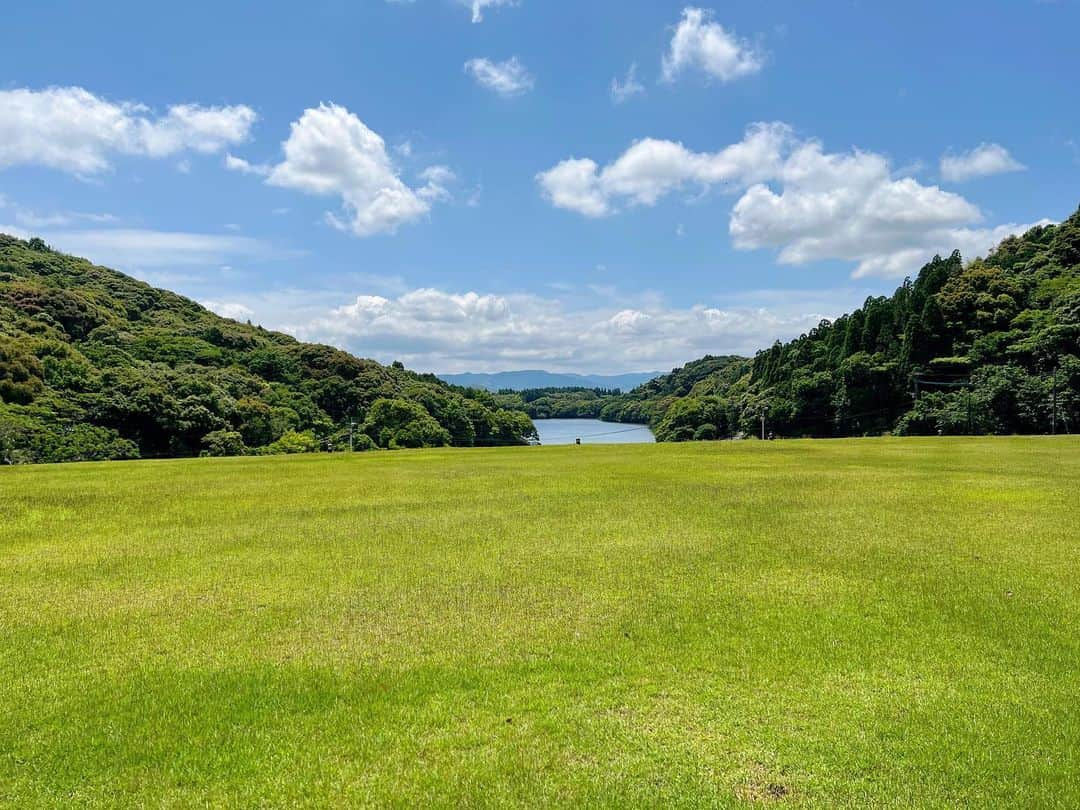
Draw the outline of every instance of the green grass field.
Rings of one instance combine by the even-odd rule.
[[[1080,441],[1069,438],[803,441],[425,451],[376,454],[95,464],[0,469],[0,803],[19,806],[546,805],[585,806],[1080,806]]]

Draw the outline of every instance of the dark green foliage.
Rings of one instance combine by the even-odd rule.
[[[520,391],[501,390],[496,396],[497,401],[505,407],[523,411],[533,419],[563,418],[599,418],[604,404],[614,397],[619,395],[620,391],[596,388],[570,387],[562,388],[528,389]]]
[[[525,413],[506,410],[499,410],[492,413],[491,426],[491,434],[486,444],[505,445],[519,443],[529,439],[536,439],[538,434],[530,418]]]
[[[664,417],[656,426],[655,431],[658,441],[682,441],[714,439],[729,432],[727,418],[722,400],[714,396],[686,396],[675,401],[667,411]]]
[[[286,455],[318,452],[320,448],[318,440],[312,431],[303,431],[287,430],[272,444],[260,449],[261,453],[272,455],[278,454]]]
[[[364,425],[364,431],[378,446],[386,448],[411,447],[432,447],[449,445],[451,441],[450,433],[443,428],[439,424],[421,404],[409,400],[399,399],[380,399],[373,404]]]
[[[397,364],[387,367],[328,346],[301,343],[288,336],[221,318],[189,300],[89,262],[52,251],[41,240],[23,241],[0,234],[0,460],[10,463],[188,455],[234,455],[250,452],[310,452],[321,449],[348,449],[348,422],[363,425],[376,401],[391,399],[417,407],[416,418],[396,427],[393,442],[355,432],[356,448],[487,444],[522,444],[534,433],[531,421],[522,413],[504,414],[490,393],[449,387],[431,375],[417,375]]]
[[[80,461],[139,458],[138,446],[132,442],[122,438],[114,430],[63,419],[56,419],[49,409],[29,408],[7,408],[0,404],[0,463],[13,464],[52,461]]]
[[[931,259],[914,281],[907,280],[891,297],[869,298],[859,310],[818,326],[791,342],[774,344],[751,359],[706,356],[623,395],[598,396],[600,419],[649,423],[661,442],[760,435],[763,414],[767,432],[780,436],[861,436],[893,431],[908,434],[1039,433],[1080,431],[1080,211],[1059,225],[1035,228],[1021,237],[1010,237],[988,256],[964,265],[959,253]],[[594,415],[596,401],[574,413],[549,412],[543,415]],[[536,414],[536,406],[519,400],[516,406]],[[558,402],[550,393],[534,402]]]
[[[958,252],[929,262],[914,281],[906,281],[890,298],[870,298],[856,312],[822,324],[796,340],[760,352],[753,360],[731,364],[696,381],[674,401],[665,401],[663,391],[684,389],[688,368],[651,382],[653,410],[649,417],[661,440],[693,438],[711,433],[706,427],[715,424],[720,435],[759,434],[761,413],[765,414],[767,430],[781,436],[848,436],[886,433],[935,434],[1076,432],[1080,423],[1080,211],[1058,226],[1038,227],[1023,236],[1008,239],[987,257],[964,265]],[[726,426],[716,419],[717,412],[729,416]]]
[[[237,431],[220,430],[208,433],[202,437],[203,455],[215,457],[228,456],[237,456],[242,455],[247,451],[242,437]]]
[[[32,401],[44,388],[43,378],[44,372],[41,360],[13,339],[0,338],[0,402],[26,404]]]
[[[598,418],[608,421],[632,424],[649,424],[672,440],[690,440],[700,424],[680,424],[669,437],[666,428],[658,427],[668,410],[676,401],[692,392],[706,394],[712,391],[707,387],[718,380],[737,379],[744,371],[745,359],[730,356],[719,357],[708,356],[648,382],[625,394],[617,390],[573,387],[500,392],[495,398],[502,407],[523,412],[532,418]],[[702,417],[720,433],[726,432],[729,416],[725,414],[721,417]],[[710,435],[707,429],[701,436]],[[700,382],[705,387],[695,388]]]

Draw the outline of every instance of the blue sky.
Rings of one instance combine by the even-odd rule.
[[[707,353],[751,352],[890,290],[937,251],[983,252],[1007,231],[1072,214],[1080,199],[1080,94],[1076,87],[1080,11],[1075,2],[727,2],[696,6],[666,2],[598,2],[422,0],[240,4],[191,2],[168,10],[141,2],[79,3],[38,1],[5,9],[6,43],[0,54],[0,230],[30,235],[193,297],[218,311],[428,372],[530,368],[592,372],[666,369]]]

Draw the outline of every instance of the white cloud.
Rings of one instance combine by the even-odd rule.
[[[272,247],[259,240],[242,236],[116,228],[54,231],[39,234],[52,246],[65,252],[85,257],[97,263],[125,270],[197,265],[216,266],[225,263],[231,258],[269,259],[278,254]]]
[[[713,153],[696,153],[677,142],[647,138],[636,142],[612,163],[602,169],[591,159],[569,159],[536,176],[543,192],[554,205],[592,217],[604,216],[617,210],[620,203],[635,205],[654,205],[660,198],[689,184],[707,188],[716,185],[744,185],[774,176],[782,164],[782,152],[792,137],[790,128],[783,124],[753,124],[741,141]]]
[[[399,358],[412,368],[444,372],[539,367],[555,370],[606,371],[669,368],[708,353],[750,353],[778,338],[791,338],[863,301],[867,290],[819,291],[770,291],[760,302],[746,296],[724,305],[668,306],[654,294],[625,298],[613,290],[603,290],[574,309],[561,299],[525,294],[504,295],[423,288],[396,294],[358,294],[346,303],[329,303],[332,296],[323,291],[282,290],[252,297],[241,302],[266,326],[292,333],[303,339],[327,342],[385,362]]]
[[[996,143],[983,143],[974,149],[957,154],[947,154],[942,157],[940,163],[940,170],[943,179],[950,182],[963,182],[974,178],[1024,170],[1025,166],[1011,156],[1007,149]]]
[[[536,178],[548,200],[555,206],[576,212],[589,217],[597,217],[604,216],[612,212],[607,197],[599,182],[597,163],[590,159],[581,159],[571,158],[561,162],[551,169],[538,174]]]
[[[779,192],[762,183],[747,189],[732,211],[729,227],[736,248],[778,248],[780,263],[799,265],[819,260],[838,259],[855,263],[854,276],[900,277],[914,273],[936,253],[946,255],[959,248],[968,259],[984,253],[1006,235],[1028,229],[1028,225],[1005,225],[994,228],[973,227],[984,220],[978,207],[959,195],[931,186],[924,186],[911,177],[893,178],[887,159],[874,153],[856,151],[845,154],[827,154],[816,141],[801,144],[787,159],[777,181]]]
[[[961,196],[893,173],[887,157],[871,152],[826,153],[819,141],[798,139],[787,125],[776,123],[753,125],[741,141],[713,153],[696,153],[676,142],[648,139],[638,141],[602,170],[592,159],[574,157],[537,176],[542,192],[553,205],[593,217],[609,215],[628,205],[654,205],[663,197],[692,183],[706,189],[716,185],[741,194],[730,215],[729,230],[736,247],[745,250],[765,248],[778,249],[780,263],[799,265],[828,259],[855,263],[854,276],[898,277],[915,272],[932,256],[959,248],[969,257],[985,252],[1004,236],[1030,227],[1019,223],[983,228],[980,208]]]
[[[29,210],[16,205],[11,205],[16,223],[20,226],[32,230],[36,230],[67,226],[79,223],[93,223],[102,224],[118,222],[113,214],[69,211],[63,211],[48,213],[40,213]],[[0,207],[4,206],[4,201],[0,198]]]
[[[624,79],[620,82],[618,78],[613,78],[610,87],[610,93],[613,103],[620,104],[637,95],[645,93],[645,87],[637,80],[637,66],[634,62],[629,68]]]
[[[934,255],[948,256],[953,250],[959,250],[965,259],[972,259],[978,256],[985,256],[994,247],[1009,236],[1022,234],[1033,227],[1053,224],[1053,220],[1044,218],[1032,223],[1010,223],[988,228],[974,228],[970,227],[931,229],[919,237],[912,238],[917,247],[899,248],[862,258],[853,275],[857,278],[872,276],[896,278],[914,274]]]
[[[517,0],[459,0],[460,4],[470,8],[472,16],[472,23],[478,23],[482,22],[484,9],[491,7],[492,8],[516,5]]]
[[[257,117],[252,109],[243,105],[210,107],[190,104],[173,105],[162,115],[154,115],[145,105],[129,102],[110,102],[78,87],[54,87],[39,91],[24,88],[0,91],[0,169],[20,165],[41,165],[78,175],[89,176],[109,170],[112,155],[127,155],[161,158],[184,152],[212,153],[246,140]]]
[[[453,175],[444,167],[432,167],[421,176],[427,184],[415,190],[404,182],[388,153],[383,139],[346,108],[332,104],[322,104],[317,108],[309,108],[291,126],[290,137],[283,143],[284,161],[272,166],[257,165],[231,155],[226,156],[226,167],[237,171],[264,176],[268,184],[319,196],[340,196],[344,217],[328,212],[325,219],[333,226],[361,237],[394,232],[402,225],[418,220],[429,213],[432,202],[449,196],[446,187]]]
[[[448,187],[457,181],[455,173],[448,167],[443,165],[433,165],[422,171],[419,176],[426,184],[417,190],[417,194],[423,199],[429,201],[446,201],[452,197]]]
[[[475,58],[465,62],[464,70],[471,75],[478,84],[506,98],[521,95],[532,90],[534,86],[534,80],[525,67],[515,56],[502,62],[494,62],[486,58]]]
[[[724,82],[728,82],[759,72],[764,66],[764,55],[748,42],[737,37],[712,19],[712,11],[689,7],[684,9],[682,19],[676,27],[669,49],[662,62],[662,76],[667,81],[673,81],[686,70],[696,70]]]
[[[223,164],[226,169],[242,173],[266,177],[271,173],[272,168],[264,164],[254,164],[242,158],[236,157],[230,153],[226,153],[223,160]]]
[[[5,234],[20,239],[27,240],[36,235],[28,232],[16,225],[9,223],[0,222],[0,234]]]
[[[247,306],[238,302],[229,302],[208,300],[199,302],[204,307],[223,317],[239,321],[244,321],[250,319],[256,313]]]

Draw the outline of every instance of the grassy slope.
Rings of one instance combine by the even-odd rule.
[[[720,805],[777,796],[786,804],[1080,805],[1080,537],[1080,444],[1074,439],[884,440],[549,448],[99,464],[0,469],[0,804],[79,804],[504,803]]]

